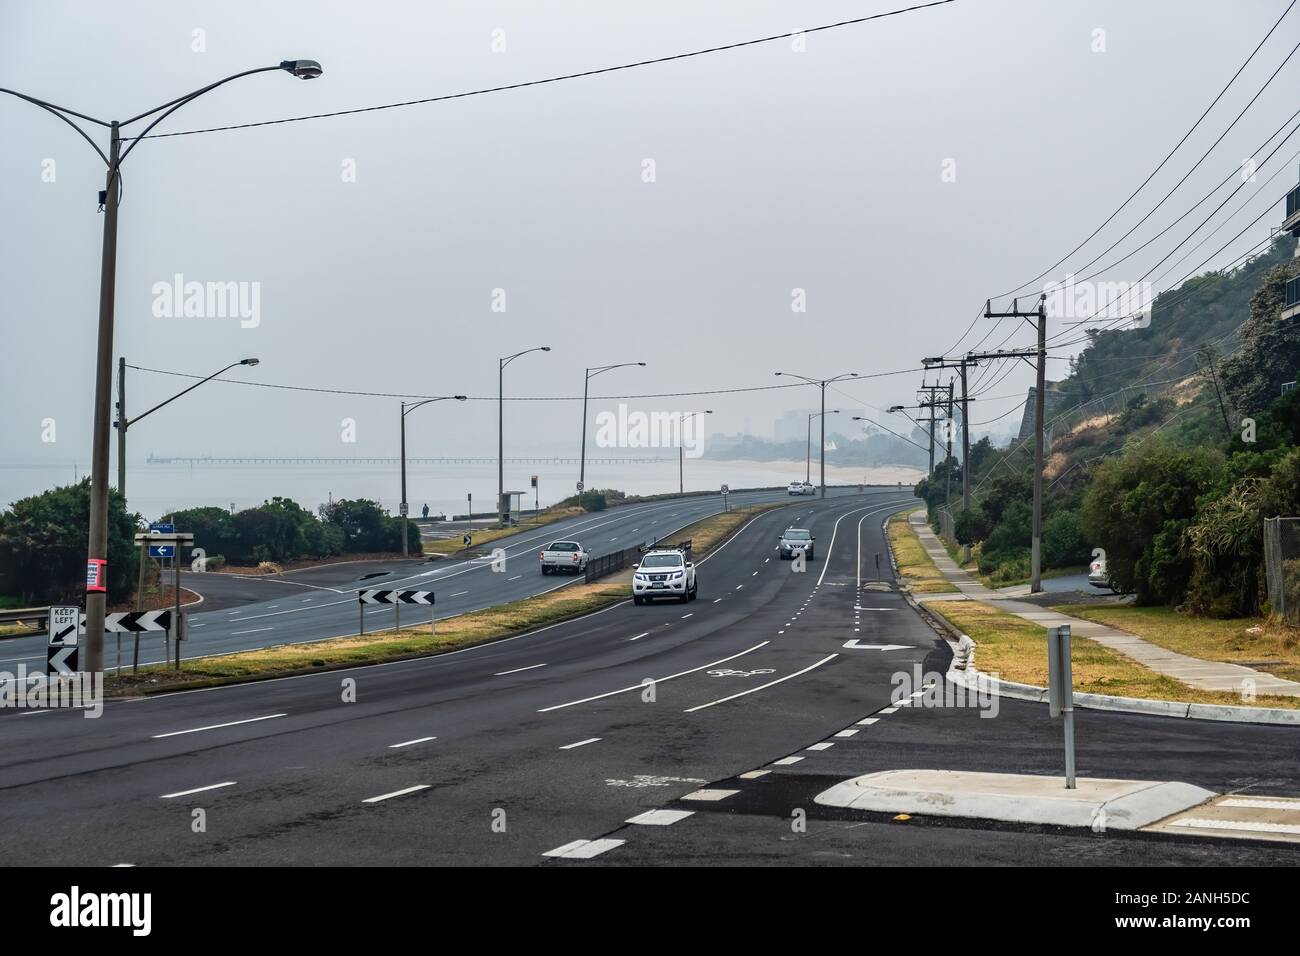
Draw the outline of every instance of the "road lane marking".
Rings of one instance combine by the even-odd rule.
[[[693,612],[682,615],[681,618],[682,620],[689,618],[693,616]]]
[[[522,575],[517,575],[506,580],[510,581],[513,581],[522,578]]]
[[[1185,818],[1172,821],[1167,825],[1175,827],[1253,832],[1300,835],[1300,824],[1291,824],[1200,818]]]
[[[1219,801],[1215,806],[1226,807],[1277,810],[1300,810],[1300,801],[1292,800],[1287,800],[1252,798],[1241,798],[1235,797]]]
[[[151,739],[159,739],[192,733],[218,729],[288,716],[284,713],[276,713],[247,719],[199,727],[153,735]]]
[[[682,800],[712,801],[719,801],[730,797],[740,792],[739,790],[729,789],[723,789],[703,788],[681,797]]]
[[[649,635],[650,632],[644,632],[639,634],[634,637],[630,638],[630,641],[635,641]]]
[[[521,672],[547,666],[547,663],[538,663],[540,664],[531,665],[496,673],[492,676],[504,676]]]
[[[231,636],[238,636],[246,634],[262,632],[272,630],[274,627],[265,627],[263,628],[258,628],[239,631],[235,632],[231,632]]]
[[[389,749],[396,749],[436,740],[437,736],[428,736],[389,745]]]
[[[810,747],[804,748],[809,751],[824,751],[835,745],[831,742],[821,742],[808,746]]]
[[[781,766],[787,766],[798,762],[804,759],[802,756],[790,756],[774,761],[772,765]]]
[[[368,804],[372,804],[427,789],[432,785],[416,785],[396,791],[365,799],[361,802]]]
[[[187,796],[198,793],[204,792],[236,785],[236,781],[229,781],[172,793],[161,795],[160,799],[169,799]]]
[[[601,740],[603,738],[594,737],[559,747],[558,749],[565,750],[575,749]]]
[[[461,596],[465,595],[469,593],[469,591],[462,591],[460,592],[456,592],[450,595],[450,597],[454,597]]]
[[[656,685],[663,682],[710,668],[735,659],[767,645],[771,641],[763,641],[741,652],[704,665],[661,678],[652,679]],[[643,689],[644,683],[633,685],[579,700],[539,709],[538,713],[544,713],[601,699],[621,693]]]
[[[856,726],[869,726],[879,721],[879,717],[869,717],[857,722]]]
[[[838,654],[831,654],[819,661],[801,670],[750,689],[704,704],[685,710],[684,713],[691,713],[733,700],[762,690],[806,673],[822,665],[839,656]]]
[[[629,824],[665,826],[671,825],[694,814],[694,811],[658,809],[647,811],[624,821]]]
[[[834,736],[838,738],[849,738],[855,736],[859,731],[855,729],[847,729],[836,733]]]
[[[579,839],[549,851],[544,852],[542,856],[581,859],[589,859],[623,844],[625,840],[604,838],[595,840],[587,840]]]
[[[895,706],[891,706],[882,709],[877,713],[886,715],[895,713],[899,709]]]
[[[747,780],[752,779],[756,779],[770,773],[770,771],[764,770],[755,770],[740,774],[738,778]]]

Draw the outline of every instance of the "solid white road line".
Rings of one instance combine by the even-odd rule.
[[[432,785],[416,785],[389,793],[365,799],[361,802],[368,804],[372,804],[426,789]]]
[[[661,678],[652,679],[656,685],[673,679],[713,667],[735,659],[767,645],[770,641],[764,641],[744,651],[698,667]],[[643,689],[644,683],[638,684],[575,701],[540,709],[539,714],[593,701],[621,693]]]
[[[160,799],[169,799],[187,796],[198,793],[204,792],[236,785],[236,781],[229,781],[172,793],[161,795]]]
[[[599,741],[603,738],[594,737],[559,747],[559,749],[564,750],[574,749],[580,747]]]
[[[694,814],[693,811],[659,809],[647,811],[624,821],[629,824],[666,826],[671,825]]]
[[[576,840],[555,849],[544,852],[542,856],[580,859],[589,859],[623,844],[624,840],[606,838],[594,840]]]
[[[806,673],[822,665],[839,656],[838,654],[831,654],[819,661],[801,670],[750,689],[711,702],[687,709],[683,713],[691,713],[733,700],[762,690]]]
[[[531,665],[497,673],[492,676],[504,676],[521,672],[547,666],[547,663],[538,663],[540,664]]]
[[[284,713],[273,714],[213,725],[209,725],[200,727],[154,735],[152,735],[152,739],[159,739],[192,733],[223,728],[288,716]]]
[[[389,745],[389,749],[397,749],[425,742],[436,740],[437,736],[428,736]]]

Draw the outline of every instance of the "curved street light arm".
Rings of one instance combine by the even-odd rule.
[[[240,361],[231,364],[204,378],[164,401],[131,419],[127,419],[125,423],[127,428],[135,424],[152,413],[227,371],[244,363]]]
[[[0,88],[0,93],[7,93],[31,103],[49,112],[72,127],[81,137],[87,141],[107,166],[111,164],[105,153],[83,129],[70,119],[65,113],[92,122],[107,126],[111,125],[79,113],[61,108],[24,94],[4,88]]]

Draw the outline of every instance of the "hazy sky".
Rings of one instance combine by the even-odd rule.
[[[495,396],[497,356],[544,343],[554,351],[522,358],[507,370],[508,395],[580,396],[585,365],[646,361],[593,382],[596,395],[770,385],[778,368],[813,375],[905,369],[953,345],[985,298],[1036,276],[1088,234],[1147,174],[1203,110],[1286,6],[1284,1],[962,0],[948,6],[808,36],[804,53],[782,41],[636,70],[428,105],[260,128],[146,141],[126,160],[119,244],[116,351],[134,364],[204,374],[251,354],[262,364],[241,376],[265,382],[393,392]],[[888,0],[821,2],[496,3],[4,2],[0,7],[0,84],[103,118],[126,118],[232,72],[302,56],[321,60],[326,75],[307,83],[277,72],[240,80],[179,111],[159,129],[180,130],[352,108],[506,84],[779,33],[902,6]],[[88,462],[102,220],[94,208],[103,168],[89,146],[49,114],[0,95],[0,319],[3,323],[3,499],[38,490],[36,464]],[[133,429],[131,454],[395,454],[397,400],[316,395],[210,384]],[[1295,109],[1297,65],[1292,61],[1198,173],[1123,250],[1165,225],[1237,165]],[[1190,167],[1300,38],[1300,10],[1291,15],[1198,132],[1106,237],[1116,238]],[[185,280],[258,283],[261,321],[154,316],[154,283]],[[495,403],[421,408],[410,420],[415,451],[495,454]],[[783,410],[816,404],[812,394],[770,393],[636,401],[643,410],[714,409],[710,429],[767,433]],[[572,402],[531,402],[506,408],[509,449],[577,451],[580,407]],[[848,384],[839,404],[878,406],[914,401],[919,374]],[[1295,182],[1292,143],[1274,159],[1290,167],[1204,251],[1208,253]],[[127,403],[136,413],[187,383],[133,371]],[[1008,377],[971,419],[992,419],[1023,401],[1027,367]],[[1115,272],[1134,280],[1174,245],[1162,240]],[[1281,218],[1270,214],[1233,248],[1243,252]],[[342,419],[356,420],[356,443],[342,442]],[[42,420],[57,422],[57,442],[42,442]],[[807,312],[792,312],[793,290],[805,289]]]

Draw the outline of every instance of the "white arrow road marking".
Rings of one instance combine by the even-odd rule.
[[[531,665],[497,673],[492,676],[504,676],[521,672],[547,666],[547,663],[538,663],[540,664]]]
[[[562,746],[558,749],[565,750],[573,749],[599,741],[603,738],[596,737],[594,738],[590,738],[566,745]]]
[[[198,793],[227,787],[236,785],[236,782],[230,781],[191,789],[183,791],[161,795],[161,799],[169,799],[187,796]]]
[[[881,650],[910,649],[908,645],[878,644],[862,643],[855,639],[845,642],[843,647],[849,649],[874,649]]]
[[[287,716],[284,712],[252,718],[200,727],[154,735],[152,735],[152,739],[157,739],[216,729],[218,729],[276,718]]]
[[[425,742],[436,740],[437,736],[428,736],[407,741],[389,745],[389,749],[397,749]]]
[[[691,713],[733,700],[765,689],[808,672],[822,665],[839,656],[838,654],[831,654],[817,662],[799,671],[747,690],[704,704],[685,710],[684,713]]]
[[[404,789],[365,799],[361,802],[368,804],[376,803],[393,798],[420,791],[424,789],[428,789],[431,785],[416,785]]]

